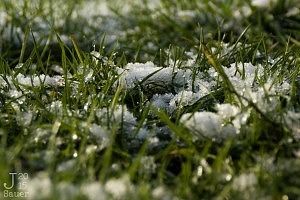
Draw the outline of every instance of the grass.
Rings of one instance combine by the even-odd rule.
[[[300,199],[300,131],[300,59],[300,32],[299,3],[295,0],[278,0],[266,7],[255,6],[254,1],[210,1],[160,0],[159,7],[151,1],[129,1],[123,8],[118,1],[54,1],[50,0],[20,1],[0,1],[0,35],[0,167],[1,199],[21,199],[15,195],[6,198],[5,192],[28,191],[28,199]],[[16,183],[24,183],[24,188],[16,184],[10,191],[4,187],[4,183],[12,185],[10,172],[28,173],[28,180],[16,179]],[[107,4],[110,11],[104,11],[103,2]]]

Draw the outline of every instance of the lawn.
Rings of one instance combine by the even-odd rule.
[[[165,200],[198,199],[253,199],[288,200],[300,199],[300,0],[152,0],[0,0],[0,199],[64,200],[149,199]]]

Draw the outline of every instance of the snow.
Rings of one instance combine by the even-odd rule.
[[[224,104],[217,104],[216,107],[217,113],[209,112],[203,111],[205,112],[186,113],[181,117],[180,122],[184,124],[188,129],[194,133],[200,138],[203,136],[207,138],[212,138],[225,139],[233,136],[240,133],[242,126],[246,125],[248,119],[250,115],[250,110],[246,110],[242,112],[239,107],[226,103]]]
[[[99,146],[98,145],[99,150],[101,150],[108,146],[110,143],[109,132],[100,126],[96,124],[92,123],[89,129],[89,130],[93,137],[96,138],[97,143]]]
[[[78,190],[74,185],[70,184],[69,184],[66,182],[60,182],[59,184],[58,182],[57,189],[56,187],[57,192],[59,195],[59,199],[62,200],[76,199],[76,197],[78,194]]]
[[[150,62],[144,63],[130,63],[125,66],[124,69],[118,68],[118,74],[121,75],[119,82],[126,88],[129,89],[133,88],[138,85],[142,83],[142,86],[154,87],[164,91],[166,90],[166,87],[173,85],[178,90],[183,87],[187,82],[188,78],[192,72],[188,70],[185,71],[180,69],[168,67],[164,68],[162,67],[157,67],[154,63]]]
[[[57,171],[60,172],[64,172],[68,171],[73,170],[75,165],[76,165],[76,161],[74,159],[70,159],[72,160],[65,161],[61,163],[57,166]]]
[[[18,74],[16,78],[19,84],[26,86],[33,86],[35,87],[43,85],[46,86],[63,86],[64,84],[64,79],[61,77],[63,76],[55,76],[51,77],[47,75],[42,74],[40,75],[36,75],[29,77],[31,76],[26,76],[22,74]]]
[[[82,76],[84,80],[85,83],[89,82],[93,80],[94,80],[94,70],[89,66],[84,66],[80,65],[79,67],[78,65],[77,75]]]
[[[218,115],[224,120],[225,119],[229,119],[236,116],[240,111],[241,110],[237,107],[233,105],[229,104],[217,104],[216,107],[218,111]]]
[[[81,193],[85,195],[90,200],[105,200],[107,199],[107,195],[105,191],[103,186],[100,183],[96,182],[90,182],[92,183],[87,183],[83,185],[82,185],[81,189]]]
[[[186,113],[181,116],[180,121],[197,139],[226,139],[242,132],[243,128],[251,128],[251,116],[254,110],[250,102],[255,104],[259,110],[275,121],[280,120],[292,133],[295,139],[300,139],[300,112],[293,110],[283,112],[282,116],[276,115],[281,102],[280,98],[287,98],[292,86],[288,80],[278,80],[279,73],[272,74],[267,67],[275,65],[280,58],[267,58],[268,65],[245,63],[233,63],[223,68],[230,81],[238,94],[244,98],[236,98],[228,104],[228,100],[215,106],[216,112],[202,111],[198,110],[193,113]],[[102,63],[115,69],[119,77],[117,83],[123,90],[133,90],[142,89],[146,93],[152,93],[144,99],[155,108],[166,111],[170,116],[178,109],[193,105],[216,89],[219,76],[214,69],[199,72],[192,78],[193,70],[199,67],[197,63],[198,52],[186,52],[187,59],[179,62],[172,60],[172,55],[166,62],[164,67],[155,65],[152,61],[144,63],[129,63],[122,68],[117,66],[106,57],[93,50],[94,64]],[[78,121],[84,119],[80,124],[87,131],[89,142],[85,151],[87,155],[92,155],[98,150],[102,150],[110,145],[110,132],[115,131],[125,139],[124,148],[135,148],[145,141],[149,141],[149,146],[159,146],[162,140],[160,135],[164,134],[176,139],[169,128],[158,123],[149,117],[140,125],[138,115],[120,101],[118,105],[103,105],[99,103],[100,107],[93,108],[95,96],[101,101],[106,94],[99,93],[89,95],[86,102],[78,102],[79,109],[71,108],[67,112]],[[46,110],[58,117],[57,122],[61,120],[63,115],[62,90],[65,85],[64,72],[61,66],[55,65],[50,69],[60,75],[55,76],[44,74],[22,74],[26,67],[30,70],[37,70],[37,65],[28,66],[21,62],[15,67],[20,73],[11,70],[11,74],[0,76],[0,91],[6,99],[0,101],[0,107],[9,102],[14,117],[19,126],[27,127],[34,124],[35,117],[41,114],[34,108],[27,108],[31,102],[30,95],[34,93],[36,89],[45,89],[45,94],[41,95],[41,100],[45,105]],[[51,194],[53,186],[59,192],[58,196],[62,199],[75,198],[79,193],[85,195],[89,199],[107,199],[111,197],[119,199],[133,191],[134,187],[127,175],[117,178],[108,179],[105,183],[95,182],[88,182],[81,185],[75,185],[68,183],[61,183],[56,186],[52,184],[51,179],[47,173],[39,173],[28,182],[28,190],[32,199],[47,197]],[[78,10],[73,12],[70,20],[76,20],[82,17],[87,24],[83,28],[83,32],[106,30],[111,41],[126,33],[119,30],[119,24],[115,21],[109,8],[108,1],[88,1]],[[82,77],[85,83],[94,84],[96,72],[90,65],[82,65],[74,67],[78,70],[72,75],[67,75],[71,88],[71,98],[77,95],[86,95],[79,92],[78,85],[78,79]],[[252,0],[240,8],[232,11],[234,20],[241,20],[253,14],[253,8],[267,8],[275,3],[275,0]],[[9,25],[10,16],[5,12],[0,10],[0,20],[1,34],[6,38],[12,37],[12,42],[20,42],[18,37],[25,37],[20,26],[12,29]],[[256,174],[246,173],[234,178],[229,173],[226,178],[228,182],[233,178],[232,184],[235,190],[246,190],[257,184]],[[156,170],[155,156],[142,156],[140,162],[140,172],[152,173]],[[49,27],[43,18],[38,17],[29,22],[38,26],[32,31],[38,41],[40,35],[49,33]],[[41,127],[35,129],[32,133],[35,142],[46,144],[51,134],[51,128]],[[196,12],[189,10],[181,10],[175,14],[179,22],[189,22],[198,16]],[[212,51],[219,57],[225,56],[233,50],[234,46],[227,43],[221,43],[221,48],[212,47]],[[163,186],[158,186],[152,192],[153,197],[159,199],[171,199],[170,192]],[[63,162],[56,168],[58,172],[69,171],[76,164],[75,159]],[[210,165],[202,160],[196,171],[198,177],[211,172]],[[53,1],[54,6],[56,26],[62,26],[66,23],[61,17],[65,13],[58,13],[58,3]],[[149,41],[145,44],[148,49],[157,50],[155,41]],[[300,13],[298,8],[293,8],[285,15],[294,16]],[[95,111],[95,117],[90,123],[85,121],[86,116]],[[138,26],[126,32],[135,34],[141,30]],[[71,134],[72,139],[77,142],[81,140],[79,136]],[[147,2],[155,9],[158,5],[154,1]],[[54,157],[54,152],[47,151],[48,157]],[[70,41],[66,35],[61,35],[62,40]],[[76,150],[72,152],[74,157],[81,155]],[[57,137],[56,144],[61,143],[61,138]],[[123,6],[122,11],[126,12],[127,6]],[[256,56],[263,56],[258,50]],[[52,94],[56,95],[60,98],[52,98]],[[99,88],[96,82],[95,87],[99,92]],[[59,132],[59,125],[54,132]],[[19,7],[23,1],[18,0]],[[24,18],[32,19],[32,15]],[[150,16],[155,17],[154,11]],[[104,98],[113,97],[108,95]],[[236,47],[243,44],[238,43]]]
[[[107,192],[112,195],[114,199],[121,199],[121,198],[126,196],[133,188],[133,187],[130,182],[129,176],[125,175],[123,177],[119,178],[115,178],[111,179],[106,182],[104,187]]]
[[[241,20],[250,16],[251,16],[252,12],[251,8],[247,5],[242,6],[240,9],[236,9],[233,13],[233,17],[238,20]]]
[[[138,127],[138,123],[136,117],[130,112],[128,110],[126,106],[118,105],[113,109],[104,109],[106,108],[96,110],[96,115],[98,119],[103,124],[109,124],[110,127],[115,127],[122,131],[124,135],[124,138],[126,138],[126,144],[128,148],[135,148],[141,145],[143,141],[145,141],[149,135],[149,131],[143,124],[142,127]],[[109,126],[107,129],[110,130]]]
[[[6,24],[7,13],[4,11],[0,10],[0,24],[1,30],[3,26],[4,28],[5,22]]]
[[[248,119],[250,115],[250,111],[248,110],[246,110],[242,112],[240,108],[234,105],[228,104],[218,104],[216,105],[217,113],[221,118],[223,121],[224,122],[231,123],[233,126],[235,130],[236,134],[239,134],[243,125],[246,125]]]
[[[169,113],[171,113],[175,108],[170,105],[170,101],[174,98],[174,95],[170,93],[165,93],[167,94],[155,94],[150,101],[152,105],[153,106],[157,108],[162,109],[168,112]]]
[[[28,127],[31,123],[34,117],[34,115],[32,111],[28,111],[26,112],[19,112],[17,116],[17,120],[20,125],[24,127]]]
[[[300,139],[300,112],[288,111],[284,116],[284,120],[287,126],[292,132],[295,138]]]
[[[275,3],[277,2],[274,0],[252,0],[251,3],[253,6],[261,8],[266,8]]]
[[[182,123],[190,130],[194,133],[200,138],[221,138],[219,139],[225,138],[236,133],[232,126],[223,126],[221,117],[215,113],[209,112],[196,112],[192,114],[191,113],[185,114],[181,117],[180,122]]]
[[[193,10],[179,10],[177,14],[180,20],[182,20],[188,22],[192,20],[197,16],[197,12]]]
[[[86,1],[81,7],[80,5],[80,9],[78,9],[76,14],[73,15],[74,18],[81,17],[88,19],[92,19],[100,15],[101,16],[107,16],[112,15],[112,13],[107,2],[105,1],[101,1],[98,0],[94,1]]]
[[[37,174],[34,178],[30,179],[26,182],[26,186],[25,190],[27,191],[29,195],[28,194],[29,199],[39,199],[41,198],[46,199],[50,197],[52,188],[52,183],[48,174],[44,172],[40,172],[42,173]]]
[[[118,105],[113,109],[105,109],[107,108],[99,109],[96,112],[96,114],[97,118],[104,124],[110,123],[112,124],[121,125],[122,122],[125,129],[127,129],[131,130],[136,124],[136,119],[131,112],[129,112],[126,106]]]
[[[57,100],[58,101],[53,101],[49,106],[48,104],[48,108],[50,111],[51,112],[57,115],[62,115],[63,107],[63,105],[61,101]]]
[[[188,91],[184,90],[175,95],[175,96],[170,102],[170,106],[174,108],[179,107],[183,107],[185,106],[192,105],[197,102],[200,98],[204,96],[204,94],[199,93],[201,92],[195,93],[191,91]]]
[[[232,63],[229,68],[224,67],[224,70],[229,79],[236,89],[240,92],[244,90],[245,88],[254,86],[255,80],[264,74],[264,70],[263,66],[259,64],[260,65],[255,66],[250,63]]]
[[[47,75],[42,74],[40,75],[34,75],[28,76],[30,75],[25,76],[25,75],[18,73],[15,78],[12,76],[6,76],[6,78],[8,81],[8,83],[6,82],[4,78],[0,76],[0,86],[8,86],[12,87],[14,86],[13,82],[15,81],[20,84],[21,88],[23,86],[37,87],[43,85],[43,86],[58,87],[62,87],[64,84],[64,80],[62,76],[55,76],[51,77]]]
[[[154,188],[152,192],[152,196],[154,199],[155,200],[170,200],[177,199],[173,196],[172,192],[167,189],[166,186],[162,185],[158,185],[158,186]]]
[[[211,92],[216,82],[207,78],[206,79],[204,74],[199,74],[193,81],[192,73],[190,69],[180,69],[176,67],[157,67],[154,63],[150,62],[144,63],[129,63],[123,68],[125,69],[117,68],[117,72],[120,76],[118,83],[123,86],[123,88],[130,90],[142,86],[145,91],[155,91],[150,101],[154,107],[166,110],[168,113],[172,113],[177,107],[180,107],[194,104],[196,102],[201,98]],[[194,57],[193,54],[189,56]],[[170,93],[171,90],[174,93]]]
[[[287,17],[296,16],[300,14],[300,9],[296,7],[292,7],[294,8],[290,8],[286,14]]]
[[[235,190],[242,191],[249,189],[252,187],[254,187],[258,182],[256,175],[253,173],[244,173],[238,176],[239,177],[234,178],[233,183],[233,187]]]
[[[155,158],[152,156],[143,156],[141,159],[140,164],[141,162],[140,172],[141,174],[145,173],[149,175],[151,175],[151,173],[155,173],[155,171],[157,167],[155,163]]]
[[[290,84],[285,80],[281,82],[275,81],[274,77],[278,76],[278,74],[270,74],[266,73],[267,69],[266,69],[260,64],[255,66],[250,63],[232,63],[229,68],[223,67],[224,70],[230,81],[239,95],[243,96],[242,103],[244,105],[249,105],[249,101],[255,104],[263,113],[274,111],[279,104],[280,103],[279,99],[278,94],[284,95],[288,93],[291,88]],[[209,72],[211,76],[218,77],[214,69],[210,69]],[[267,77],[267,81],[265,83],[261,83],[265,76]]]

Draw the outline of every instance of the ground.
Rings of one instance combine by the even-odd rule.
[[[109,0],[1,0],[0,5],[0,193],[1,199],[201,199],[300,199],[300,2],[296,0],[216,0],[212,1],[182,0]]]

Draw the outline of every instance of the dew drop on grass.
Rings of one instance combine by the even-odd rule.
[[[77,140],[78,139],[78,135],[77,134],[73,134],[72,137],[73,140]]]
[[[197,171],[197,176],[200,177],[203,175],[203,167],[202,166],[198,166]]]
[[[20,63],[16,65],[15,68],[16,69],[21,69],[23,67],[24,63]]]
[[[227,174],[225,177],[226,182],[227,181],[231,181],[232,177],[232,175],[231,174]]]
[[[282,198],[282,200],[289,200],[289,197],[287,195],[283,195]]]
[[[159,143],[159,138],[157,137],[150,137],[148,140],[150,144],[155,144]]]
[[[52,128],[52,132],[53,134],[57,134],[58,131],[61,125],[61,122],[59,121],[55,121],[55,122]]]
[[[94,40],[93,40],[93,46],[92,44],[93,48],[93,51],[96,51],[96,43],[95,45],[96,41]]]
[[[73,156],[75,159],[78,155],[78,153],[76,152],[75,153],[74,151]]]
[[[88,155],[96,151],[97,150],[97,146],[95,145],[91,145],[87,146],[86,150],[86,154],[88,154]]]
[[[111,166],[112,170],[117,171],[118,171],[122,168],[121,167],[118,163],[113,163]]]

